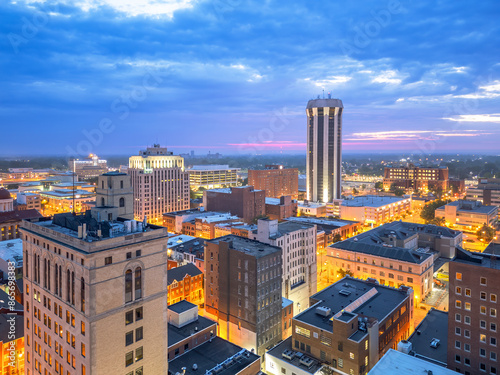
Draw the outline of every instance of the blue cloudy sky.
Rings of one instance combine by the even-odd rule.
[[[484,1],[428,0],[351,1],[271,0],[67,0],[53,1],[17,0],[0,2],[0,155],[36,154],[133,154],[146,145],[158,142],[177,152],[215,152],[232,153],[305,152],[305,107],[307,100],[330,92],[344,103],[344,152],[387,152],[391,151],[424,152],[500,152],[500,1]]]

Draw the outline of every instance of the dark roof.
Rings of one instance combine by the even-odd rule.
[[[169,306],[168,305],[168,309],[175,312],[180,314],[181,313],[191,309],[195,307],[197,307],[198,306],[194,304],[185,300],[182,300],[178,302]],[[168,270],[167,274],[169,272]]]
[[[180,252],[185,252],[193,254],[200,253],[204,253],[204,247],[206,240],[202,238],[194,238],[194,239],[172,246],[169,248],[173,251]]]
[[[483,252],[483,254],[487,254],[491,255],[500,256],[500,243],[494,243],[492,242],[487,246]]]
[[[313,365],[309,368],[304,365],[300,363],[300,358],[293,356],[292,360],[282,357],[282,353],[286,350],[293,351],[297,351],[292,345],[292,337],[288,337],[288,338],[272,348],[265,355],[270,355],[278,359],[287,363],[291,364],[304,372],[304,373],[317,374],[322,366],[321,362],[320,362],[311,356],[305,355],[314,360],[313,361]]]
[[[317,99],[313,99],[308,101],[306,109],[316,108],[323,107],[336,107],[343,108],[343,104],[341,100],[339,99],[334,99],[330,98],[326,99],[325,98],[321,99],[319,98]]]
[[[179,281],[177,282],[182,281],[185,277],[187,275],[192,276],[190,277],[196,276],[202,274],[202,273],[195,265],[191,263],[187,263],[187,264],[182,266],[170,269],[167,273],[168,285],[173,284],[174,280]]]
[[[337,313],[343,310],[352,303],[357,300],[359,305],[354,308],[350,313],[359,314],[370,318],[374,318],[380,322],[407,298],[409,294],[404,290],[400,290],[353,278],[347,276],[310,297],[313,303],[321,302],[316,306],[311,303],[311,307],[294,317],[296,321],[305,323],[322,329],[331,331],[334,327],[330,318]],[[331,313],[327,318],[316,313],[316,309],[319,305],[331,309]]]
[[[11,199],[11,195],[8,190],[4,188],[0,188],[0,199]]]
[[[168,346],[171,347],[191,336],[196,332],[199,332],[209,327],[213,327],[213,334],[217,335],[216,322],[202,316],[198,316],[198,319],[179,328],[171,324],[168,325]]]
[[[415,353],[415,356],[424,359],[439,362],[441,362],[437,364],[446,365],[447,361],[448,337],[448,312],[440,311],[441,310],[431,309],[426,316],[418,326],[408,340],[408,341],[412,343],[412,349]],[[440,340],[440,345],[436,348],[430,347],[430,342],[435,338]]]
[[[243,354],[228,367],[217,373],[219,375],[233,375],[240,372],[255,362],[261,360],[258,355],[251,353],[240,347],[218,337],[214,337],[212,340],[192,349],[175,359],[169,362],[169,374],[183,373],[182,368],[186,368],[185,374],[203,374],[226,361],[228,359],[240,353]],[[197,364],[197,370],[193,370],[193,364]]]
[[[0,223],[21,221],[27,219],[31,219],[44,217],[35,209],[30,209],[28,210],[18,210],[6,212],[1,212],[0,215]]]
[[[112,172],[107,172],[101,175],[104,176],[125,176],[128,174],[126,173],[115,171],[110,171]],[[101,168],[100,166],[99,169]]]
[[[386,258],[418,264],[423,262],[432,255],[428,253],[421,253],[414,250],[398,247],[388,247],[375,242],[371,244],[366,242],[358,241],[345,240],[331,245],[328,247],[353,251],[365,254],[378,256]]]
[[[226,242],[231,242],[230,248],[250,255],[256,258],[259,258],[270,255],[274,253],[281,253],[282,251],[280,247],[274,246],[257,241],[231,234],[221,237],[207,241],[208,242],[217,244],[221,241]]]
[[[491,268],[492,269],[500,270],[500,262],[495,255],[490,254],[486,253],[471,252],[467,250],[457,247],[455,256],[452,260],[452,262],[464,263],[466,264],[475,265],[479,267]]]

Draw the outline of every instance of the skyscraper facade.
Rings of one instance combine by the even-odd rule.
[[[308,101],[306,110],[307,120],[307,199],[311,201],[317,201],[325,203],[341,198],[342,122],[343,102],[339,99],[318,99]]]
[[[188,209],[190,204],[190,194],[189,175],[184,166],[184,159],[180,156],[175,155],[166,148],[156,144],[152,147],[149,147],[145,150],[141,150],[138,156],[133,156],[129,158],[129,165],[128,172],[132,178],[132,183],[134,194],[134,215],[137,220],[143,220],[146,216],[148,221],[154,223],[161,223],[163,213]]]

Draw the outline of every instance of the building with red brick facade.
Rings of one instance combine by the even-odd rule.
[[[256,189],[252,186],[245,186],[243,187],[235,187],[229,188],[208,190],[204,191],[204,206],[207,211],[211,211],[228,212],[241,218],[246,222],[251,223],[256,217],[265,215],[265,191]]]
[[[292,199],[298,199],[298,168],[285,168],[281,165],[266,165],[264,170],[248,170],[248,184],[253,186],[257,189],[264,190],[266,193],[266,197],[279,198],[282,196],[288,195],[292,196]]]

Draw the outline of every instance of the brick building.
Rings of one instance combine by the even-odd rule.
[[[459,248],[455,257],[449,264],[450,281],[449,286],[449,312],[448,339],[448,354],[447,361],[448,367],[466,375],[485,373],[490,374],[497,374],[500,368],[498,360],[499,352],[498,348],[500,337],[499,331],[498,304],[498,298],[500,294],[500,263],[494,254],[482,253],[472,253]]]
[[[245,186],[243,187],[236,187],[220,189],[208,190],[204,191],[203,200],[204,198],[204,206],[207,211],[217,211],[228,212],[241,218],[246,222],[251,223],[256,217],[265,215],[265,191],[256,189],[252,186]]]
[[[177,267],[169,269],[167,277],[168,289],[168,305],[172,305],[183,300],[199,305],[203,304],[203,287],[204,279],[203,272],[192,263],[188,263]]]
[[[429,190],[441,189],[445,192],[449,187],[449,174],[448,167],[422,167],[409,163],[404,166],[393,167],[389,166],[384,168],[384,177],[383,182],[384,190],[388,191],[393,183],[398,187],[415,191],[420,190],[424,191]]]
[[[284,168],[283,165],[266,165],[264,170],[248,170],[248,184],[254,186],[255,189],[265,190],[266,197],[279,198],[282,196],[290,195],[294,201],[298,199],[298,168]]]
[[[278,198],[273,198],[265,197],[265,213],[268,218],[272,220],[277,220],[281,221],[288,217],[292,217],[297,215],[297,208],[298,204],[296,200],[293,200],[291,196],[282,196]]]

